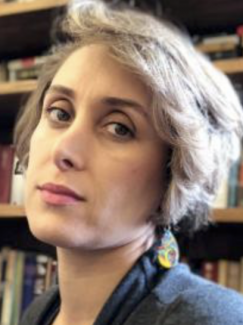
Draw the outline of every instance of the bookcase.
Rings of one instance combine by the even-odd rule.
[[[28,56],[34,56],[45,52],[51,44],[50,27],[55,16],[62,14],[68,0],[34,0],[27,2],[19,2],[0,3],[0,61],[13,59]],[[213,211],[213,218],[216,223],[206,231],[202,231],[193,238],[185,238],[179,234],[178,238],[181,245],[183,254],[192,258],[213,260],[218,258],[233,259],[239,259],[243,254],[243,208],[229,208],[225,209],[218,209]],[[36,240],[29,232],[23,207],[6,204],[0,204],[0,247],[9,246],[17,249],[43,252],[55,256],[54,249]],[[6,82],[0,83],[0,143],[8,144],[12,142],[12,133],[14,122],[20,106],[28,95],[36,86],[36,80],[24,80],[26,81]],[[193,20],[191,11],[188,5],[194,3],[194,10],[196,6],[196,1],[183,1],[184,9],[181,11],[182,1],[161,1],[166,10],[171,16],[175,15],[193,30],[206,31],[214,31],[212,18],[206,26],[207,19],[205,10],[212,6],[210,1],[199,2],[204,9],[202,16],[204,15],[204,21],[200,14],[200,4]],[[214,64],[223,71],[242,81],[243,71],[243,57],[224,60],[217,60]],[[241,23],[239,16],[243,17],[243,5],[236,7],[236,1],[227,0],[230,9],[234,10],[234,18],[227,12],[230,27]],[[218,24],[219,28],[228,28],[224,19]],[[212,13],[218,18],[215,6]],[[194,18],[200,16],[198,20]]]
[[[55,17],[63,13],[67,0],[36,0],[34,1],[0,3],[0,61],[4,61],[24,57],[36,56],[45,53],[48,49],[51,43],[50,29]],[[14,248],[27,249],[44,252],[54,255],[54,250],[46,245],[40,243],[32,237],[28,230],[23,207],[0,204],[0,248],[7,245]],[[24,102],[30,92],[36,87],[36,80],[23,80],[25,81],[7,82],[0,82],[0,143],[5,144],[9,144],[12,142],[13,128],[19,108]]]

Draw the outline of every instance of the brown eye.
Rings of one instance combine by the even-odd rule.
[[[108,124],[108,131],[118,137],[127,138],[132,138],[134,137],[134,133],[126,126],[125,125],[120,123],[114,123],[116,122]]]

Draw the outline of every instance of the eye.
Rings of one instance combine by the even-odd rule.
[[[107,125],[107,127],[108,131],[114,135],[114,136],[127,139],[128,138],[134,138],[134,132],[129,128],[125,125],[121,123],[113,122]]]
[[[61,108],[57,107],[50,107],[46,109],[46,114],[47,114],[50,121],[55,122],[67,122],[69,121],[71,117],[69,113],[65,110]]]

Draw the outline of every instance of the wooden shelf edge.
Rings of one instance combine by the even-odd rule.
[[[6,82],[1,82],[0,85],[0,95],[11,95],[31,92],[32,91],[36,88],[37,82],[36,80],[22,80],[24,81]],[[243,73],[243,58],[236,58],[238,59],[234,59],[222,60],[214,61],[215,66],[221,70],[225,73],[230,74]]]
[[[36,80],[23,80],[25,81],[6,82],[4,82],[0,83],[0,95],[7,95],[16,94],[27,93],[32,91],[36,88],[37,82]]]
[[[1,3],[0,6],[0,17],[12,15],[25,13],[50,9],[67,5],[68,1],[69,0],[37,0],[33,1],[19,2],[9,3]]]
[[[25,217],[25,212],[24,207],[15,205],[4,204],[0,204],[0,218],[21,218]]]
[[[213,210],[213,217],[212,215],[213,220],[217,222],[218,223],[243,223],[243,208],[228,208],[224,209],[217,209]]]
[[[243,223],[243,208],[229,208],[225,209],[217,209],[213,210],[213,221],[214,221],[218,223]],[[24,207],[20,206],[5,204],[0,204],[0,219],[3,218],[8,218],[23,217],[25,216],[25,212]]]
[[[240,58],[236,58],[220,60],[213,61],[214,65],[219,69],[225,73],[228,74],[233,74],[242,73],[243,71],[243,58],[239,57]]]

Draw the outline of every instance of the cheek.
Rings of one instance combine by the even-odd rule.
[[[116,197],[123,196],[133,198],[136,194],[136,196],[143,195],[153,195],[157,196],[157,193],[161,191],[163,187],[163,165],[160,159],[156,159],[152,162],[151,159],[145,159],[144,155],[141,159],[136,159],[140,156],[138,155],[134,159],[130,159],[126,161],[121,162],[117,162],[108,168],[107,169],[107,173],[103,173],[103,183],[109,193],[113,193]]]
[[[50,152],[51,137],[46,136],[45,134],[45,130],[39,125],[36,129],[33,134],[30,142],[29,159],[29,164],[28,169],[30,166],[30,168],[37,163],[44,159],[48,152]]]
[[[26,172],[26,191],[28,191],[28,189],[34,181],[35,177],[37,177],[38,173],[38,171],[41,171],[43,164],[46,159],[47,158],[45,158],[49,151],[48,148],[48,143],[43,141],[41,136],[41,132],[39,132],[38,127],[33,134],[30,143],[28,166]]]

